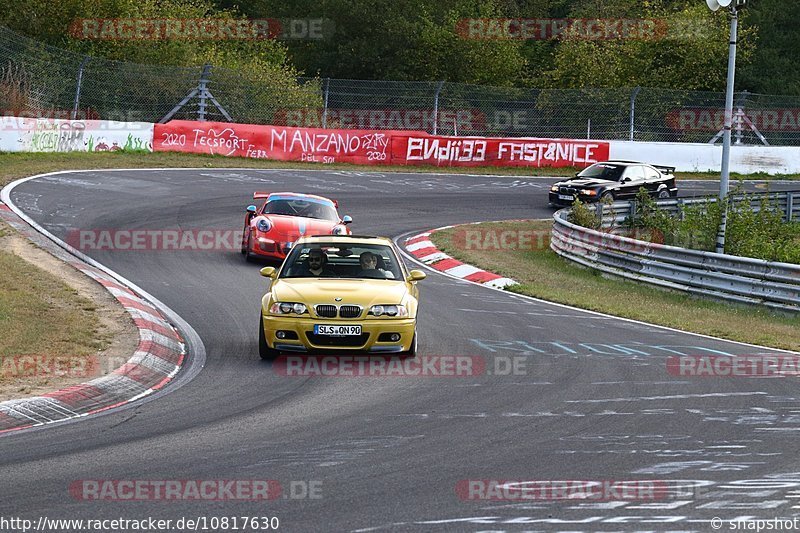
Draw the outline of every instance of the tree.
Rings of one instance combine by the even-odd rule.
[[[516,41],[467,39],[458,29],[459,20],[474,17],[498,17],[503,15],[494,0],[444,0],[438,3],[427,0],[409,0],[405,2],[361,0],[300,0],[293,2],[262,0],[257,9],[251,4],[247,14],[252,17],[294,17],[301,12],[306,17],[327,19],[333,31],[325,39],[287,41],[291,58],[299,68],[313,75],[349,79],[441,80],[456,82],[510,85],[526,73],[526,61],[522,53],[522,42]]]
[[[737,70],[737,89],[759,93],[789,95],[800,95],[800,34],[797,30],[794,10],[784,2],[777,0],[760,0],[749,3],[742,12],[741,25],[746,28],[757,28],[757,34],[745,38],[754,49],[752,61]]]
[[[202,65],[207,63],[215,66],[212,72],[213,91],[237,121],[270,121],[275,110],[291,107],[318,107],[320,98],[317,84],[302,86],[297,83],[297,72],[288,60],[285,46],[272,38],[242,38],[246,34],[214,33],[214,24],[246,22],[236,11],[219,9],[209,0],[65,0],[55,3],[45,0],[32,0],[22,9],[0,9],[0,22],[15,30],[52,45],[68,49],[75,54],[55,49],[25,51],[23,62],[42,91],[49,91],[48,99],[53,107],[69,107],[64,93],[74,94],[74,81],[81,56],[91,56],[83,76],[82,102],[106,116],[111,113],[136,112],[139,119],[160,120],[198,81]],[[104,19],[136,19],[162,21],[181,21],[181,33],[146,39],[136,38],[122,31],[123,25],[106,25],[97,21]],[[197,21],[211,23],[212,33],[202,35]],[[51,72],[59,72],[58,78],[67,82],[53,83]],[[83,24],[81,19],[88,19],[91,23]],[[149,35],[156,35],[150,27]],[[0,5],[10,0],[0,0]]]
[[[627,35],[622,32],[622,38],[588,38],[579,30],[568,33],[556,49],[553,68],[545,73],[549,86],[562,88],[643,86],[718,91],[724,90],[727,70],[728,24],[725,16],[710,12],[704,2],[696,1],[668,2],[657,0],[642,2],[630,0],[615,0],[611,2],[587,2],[573,8],[571,17],[577,19],[635,19],[641,21],[654,21],[646,26],[633,26]],[[740,34],[744,40],[739,49],[738,64],[746,64],[752,56],[752,45],[749,39],[755,31],[751,28],[744,28]],[[613,35],[613,30],[603,35]]]

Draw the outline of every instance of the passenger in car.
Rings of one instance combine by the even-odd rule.
[[[358,274],[358,277],[375,278],[392,278],[395,276],[390,272],[385,271],[382,267],[381,269],[378,263],[382,263],[381,259],[378,255],[368,251],[367,251],[360,254],[359,261],[361,266],[361,270]]]

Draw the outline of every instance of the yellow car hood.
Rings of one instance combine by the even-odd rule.
[[[298,302],[310,305],[329,303],[334,304],[354,304],[363,306],[367,308],[372,305],[383,304],[401,304],[408,293],[406,282],[399,280],[339,279],[311,278],[278,279],[271,287],[273,301]],[[334,298],[342,298],[337,303]]]

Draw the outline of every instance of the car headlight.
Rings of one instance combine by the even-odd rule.
[[[257,230],[261,232],[268,232],[271,228],[272,227],[269,221],[269,220],[262,218],[263,219],[259,219],[256,225]]]
[[[580,193],[586,196],[595,196],[597,195],[597,191],[595,190],[584,190]]]
[[[558,184],[551,186],[550,191],[553,192],[558,192],[559,188]]]
[[[292,313],[300,315],[307,313],[307,308],[304,304],[300,303],[292,302],[276,302],[271,305],[270,310],[270,314],[292,314]]]
[[[371,307],[368,313],[370,315],[376,316],[380,316],[384,315],[392,317],[401,317],[408,316],[407,308],[403,305],[375,305]]]
[[[331,233],[334,235],[345,235],[347,234],[347,230],[345,226],[341,225],[337,225],[335,226],[334,226]]]

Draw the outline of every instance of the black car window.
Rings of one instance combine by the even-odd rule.
[[[644,168],[640,165],[634,165],[627,167],[623,176],[624,178],[629,178],[633,181],[640,181],[644,179]]]
[[[267,202],[262,211],[265,214],[287,215],[326,220],[333,221],[339,221],[338,216],[336,211],[333,207],[317,202],[299,199],[295,200],[277,199]]]
[[[653,180],[657,180],[661,178],[660,174],[657,170],[652,167],[644,166],[645,172],[645,177],[648,181]]]
[[[625,167],[617,165],[601,163],[598,163],[586,168],[577,175],[578,178],[593,178],[611,181],[618,181]]]

